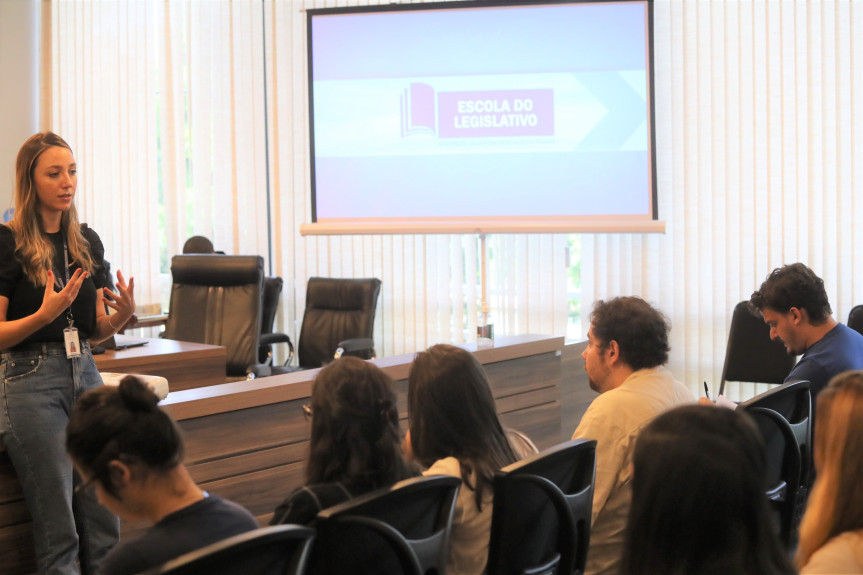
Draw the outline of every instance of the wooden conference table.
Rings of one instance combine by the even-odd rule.
[[[171,392],[209,385],[221,384],[225,382],[226,364],[226,347],[156,338],[135,338],[148,342],[144,345],[120,350],[107,350],[104,354],[94,355],[95,362],[100,372],[132,373],[161,376],[166,378]]]
[[[161,404],[178,422],[184,433],[186,445],[186,464],[195,481],[208,491],[242,504],[254,514],[262,525],[268,522],[276,505],[303,481],[305,460],[308,449],[309,425],[303,416],[302,405],[309,402],[312,381],[320,369],[316,369],[252,380],[199,387],[177,391],[170,379],[171,393]],[[562,337],[526,335],[497,339],[493,348],[476,350],[475,343],[463,346],[473,352],[488,374],[503,424],[524,431],[542,450],[570,438],[581,416],[595,395],[589,388],[581,356],[585,342],[567,344]],[[3,573],[33,573],[32,525],[16,477],[4,452],[0,451],[0,568]],[[414,353],[371,360],[396,381],[401,427],[406,428],[407,377]],[[123,521],[122,538],[134,538],[148,525]],[[117,357],[106,354],[103,360],[108,367]]]

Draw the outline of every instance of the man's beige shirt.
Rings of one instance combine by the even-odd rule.
[[[585,575],[618,575],[631,497],[632,459],[637,434],[657,415],[674,407],[695,402],[694,396],[683,384],[675,380],[665,367],[638,370],[630,375],[619,387],[601,394],[593,401],[573,434],[573,439],[588,438],[597,440],[597,463],[590,542]]]

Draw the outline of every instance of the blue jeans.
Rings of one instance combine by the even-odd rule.
[[[87,574],[96,572],[102,559],[119,539],[119,519],[97,501],[93,489],[74,494],[74,486],[81,482],[65,450],[66,428],[73,403],[86,391],[103,384],[87,343],[83,342],[80,358],[67,359],[61,343],[44,344],[38,349],[3,353],[0,357],[0,379],[2,383],[2,415],[0,430],[6,450],[16,472],[32,517],[38,572],[42,574],[77,575],[76,560],[80,561],[81,573]]]

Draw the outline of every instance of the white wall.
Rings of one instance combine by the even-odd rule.
[[[0,92],[0,155],[0,216],[11,206],[14,187],[14,166],[16,155],[23,142],[39,129],[39,18],[40,6],[38,0],[0,0],[0,84],[2,88]]]

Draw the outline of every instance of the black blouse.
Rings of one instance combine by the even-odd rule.
[[[0,225],[0,295],[9,299],[6,317],[8,321],[24,318],[36,312],[42,304],[45,288],[34,285],[25,275],[22,266],[15,253],[15,243],[14,232],[7,225]],[[108,285],[104,260],[104,246],[96,233],[84,224],[80,227],[84,238],[88,241],[90,253],[94,263],[94,273],[84,280],[78,295],[72,306],[74,325],[78,330],[81,340],[88,339],[96,328],[96,314],[97,290]],[[63,329],[68,327],[67,315],[64,311],[50,324],[41,328],[22,341],[19,345],[41,342],[63,342]],[[55,275],[61,283],[65,283],[63,238],[61,232],[46,234],[54,247],[53,262]],[[69,278],[79,266],[77,262],[70,261],[69,270]]]

